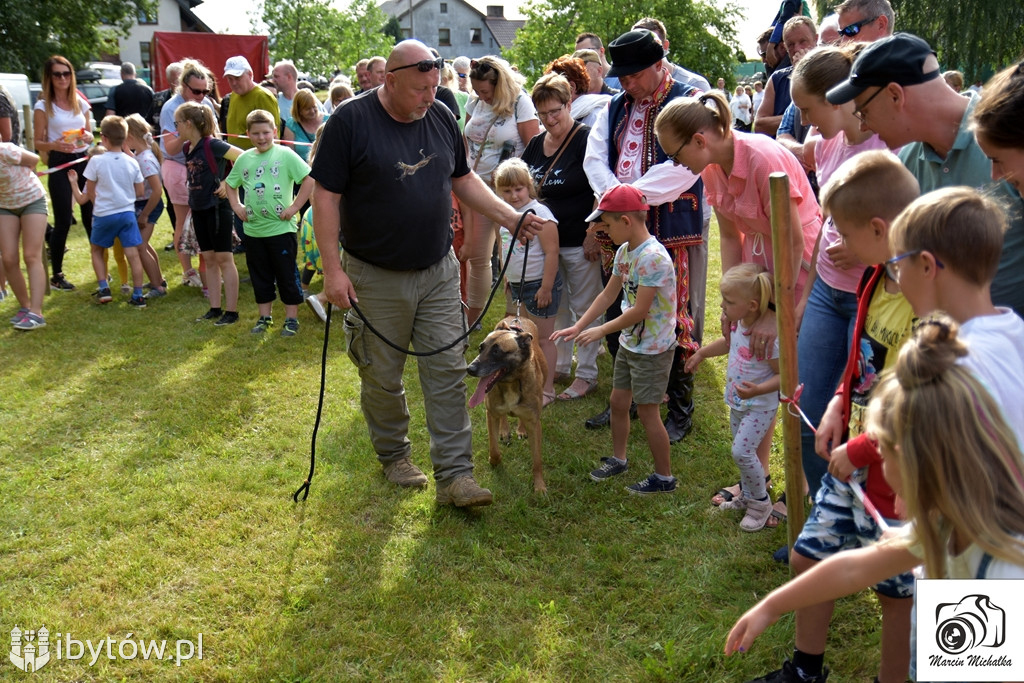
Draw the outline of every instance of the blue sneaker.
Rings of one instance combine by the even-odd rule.
[[[137,308],[146,308],[147,305],[146,298],[142,296],[132,296],[128,302],[130,306]]]
[[[664,480],[652,473],[649,477],[635,484],[626,487],[627,491],[633,494],[645,495],[659,493],[671,493],[675,491],[677,487],[677,481],[674,477],[667,481]]]
[[[98,304],[105,304],[109,303],[113,300],[112,293],[108,286],[104,288],[98,289],[92,294]]]
[[[29,309],[21,307],[23,308],[19,308],[15,315],[10,319],[10,323],[15,324],[19,322],[25,315],[29,313]]]
[[[590,477],[596,481],[601,481],[623,473],[628,470],[628,462],[624,462],[612,457],[603,458],[603,464],[597,469],[590,472]]]

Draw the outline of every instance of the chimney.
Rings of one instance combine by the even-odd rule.
[[[486,14],[488,18],[504,18],[503,5],[487,5],[486,10],[487,10]]]

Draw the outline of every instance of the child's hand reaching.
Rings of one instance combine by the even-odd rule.
[[[575,340],[581,332],[576,325],[571,327],[554,331],[550,337],[550,341],[558,341],[562,339],[569,341]]]
[[[699,349],[685,361],[684,370],[688,373],[694,373],[697,369],[703,360],[703,359]]]
[[[602,326],[588,328],[581,331],[576,338],[577,343],[586,346],[594,342],[599,342],[606,335],[602,330]]]
[[[67,176],[71,184],[77,186],[78,180],[78,176],[77,172],[73,169],[68,169]]]
[[[778,620],[779,615],[771,612],[762,602],[747,611],[735,624],[728,634],[724,651],[727,656],[739,651],[744,652],[748,650],[757,636]]]
[[[848,481],[853,472],[857,469],[851,462],[847,450],[847,444],[842,444],[832,449],[828,469],[829,473],[838,480],[843,482]]]

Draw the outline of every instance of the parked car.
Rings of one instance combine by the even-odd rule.
[[[98,126],[106,114],[108,95],[111,86],[109,86],[97,81],[78,81],[78,91],[89,101],[95,125]]]

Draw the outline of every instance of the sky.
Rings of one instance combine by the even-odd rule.
[[[250,0],[207,0],[192,11],[218,33],[248,33],[250,24],[247,11],[256,4]],[[756,37],[769,26],[778,8],[778,2],[771,0],[734,0],[744,18],[737,24],[738,43],[749,59],[756,56]],[[506,17],[512,19],[521,17],[518,0],[510,0],[504,3],[500,0],[471,0],[470,4],[484,12],[487,4],[504,4]],[[343,8],[347,3],[338,0],[333,3]]]

